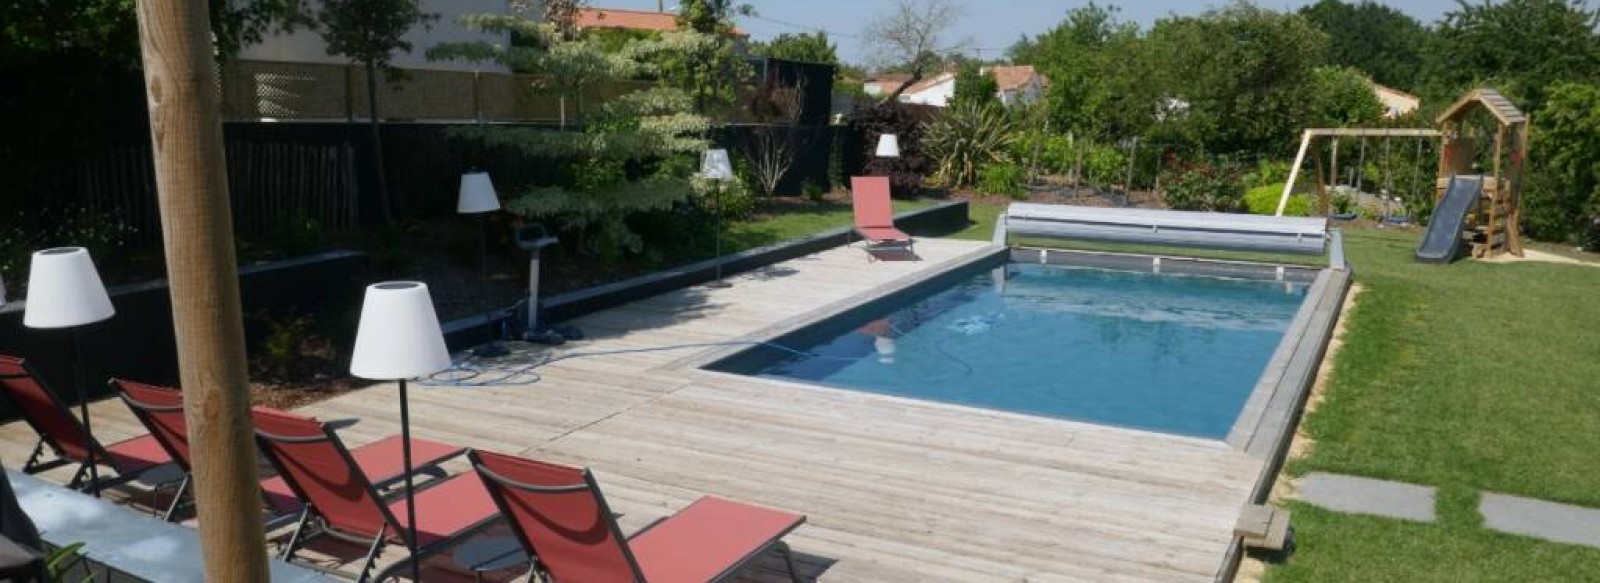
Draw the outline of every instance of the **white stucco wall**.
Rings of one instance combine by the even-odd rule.
[[[506,71],[503,67],[493,63],[477,64],[451,61],[431,62],[426,59],[424,51],[436,44],[447,42],[463,42],[481,40],[503,44],[508,42],[508,35],[489,35],[466,29],[456,21],[459,15],[477,13],[509,13],[509,0],[422,0],[423,11],[439,14],[439,18],[428,31],[419,26],[412,29],[405,37],[413,46],[411,53],[397,53],[391,62],[395,67],[413,69],[473,71]],[[323,40],[317,32],[302,29],[290,34],[269,36],[260,43],[244,48],[238,58],[249,60],[334,64],[348,64],[349,60],[343,57],[328,55]],[[320,5],[319,0],[312,0],[311,4]]]
[[[908,91],[900,96],[900,102],[945,107],[953,97],[955,86],[955,77],[947,74],[943,79],[915,93]]]
[[[1009,91],[999,91],[998,96],[1002,104],[1007,107],[1030,104],[1040,99],[1044,93],[1044,89],[1037,76],[1016,89]]]

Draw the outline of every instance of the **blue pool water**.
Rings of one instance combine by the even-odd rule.
[[[754,348],[711,366],[722,371],[820,383],[878,393],[1209,438],[1225,437],[1306,294],[1305,285],[1270,282],[1009,263],[1003,287],[990,270],[879,309],[847,315],[786,337],[782,343],[805,354],[768,347]]]

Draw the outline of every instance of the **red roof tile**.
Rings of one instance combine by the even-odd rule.
[[[676,13],[620,9],[586,7],[579,10],[576,23],[578,28],[609,28],[650,31],[672,31],[677,29]],[[742,37],[747,34],[735,27],[734,35]]]

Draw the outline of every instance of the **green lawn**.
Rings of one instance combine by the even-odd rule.
[[[808,236],[831,229],[851,225],[853,221],[853,211],[848,203],[829,202],[798,205],[792,205],[762,213],[752,219],[729,223],[725,240],[732,251],[747,249]],[[894,200],[894,208],[897,213],[928,207],[943,201],[934,199]]]
[[[1270,568],[1265,579],[1270,583],[1299,582],[1313,583],[1354,581],[1373,582],[1436,582],[1445,583],[1532,581],[1600,581],[1600,550],[1545,542],[1535,539],[1498,533],[1470,524],[1427,524],[1334,512],[1301,503],[1291,503],[1297,550],[1285,563]]]
[[[1335,513],[1294,503],[1299,552],[1268,572],[1268,581],[1555,581],[1600,580],[1600,551],[1496,533],[1483,528],[1475,507],[1481,491],[1494,491],[1600,507],[1600,330],[1600,305],[1592,297],[1600,285],[1600,268],[1532,263],[1497,265],[1466,260],[1445,266],[1415,264],[1411,259],[1417,234],[1391,231],[1347,232],[1347,248],[1358,282],[1367,288],[1350,314],[1344,346],[1336,358],[1324,403],[1302,425],[1316,443],[1310,456],[1289,463],[1291,474],[1325,470],[1439,486],[1439,523],[1423,524]]]
[[[1348,252],[1358,282],[1368,288],[1350,315],[1348,337],[1334,367],[1325,404],[1305,421],[1305,429],[1317,444],[1313,455],[1290,465],[1295,474],[1313,470],[1349,473],[1434,485],[1469,487],[1600,507],[1600,382],[1600,304],[1593,295],[1600,286],[1600,268],[1532,263],[1509,265],[1464,261],[1443,267],[1412,262],[1415,234],[1364,230],[1348,235]]]

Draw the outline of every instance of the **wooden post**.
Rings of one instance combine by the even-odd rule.
[[[267,561],[251,422],[248,378],[234,244],[207,2],[203,0],[139,0],[137,9],[165,251],[193,468],[194,493],[207,582],[266,582]]]
[[[1489,198],[1488,204],[1484,248],[1484,256],[1491,257],[1495,255],[1496,251],[1495,237],[1501,229],[1498,222],[1505,219],[1499,208],[1503,201],[1505,192],[1501,163],[1504,152],[1504,145],[1506,133],[1506,126],[1502,125],[1496,130],[1492,169],[1494,180],[1494,188]],[[1502,251],[1506,243],[1501,243]]]

